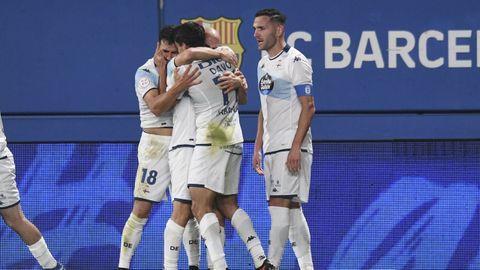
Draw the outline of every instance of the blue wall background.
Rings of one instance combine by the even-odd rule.
[[[180,1],[74,0],[66,2],[59,0],[38,1],[24,0],[6,0],[0,2],[0,77],[2,81],[0,103],[11,142],[97,142],[137,141],[139,136],[138,106],[133,86],[135,69],[153,54],[159,24],[178,24],[183,19],[193,19],[201,16],[207,20],[216,20],[223,16],[240,22],[237,35],[244,50],[241,68],[246,75],[250,84],[249,103],[240,108],[246,139],[254,140],[259,101],[256,85],[256,66],[260,55],[253,37],[252,25],[255,11],[265,7],[277,7],[288,15],[286,38],[313,61],[317,113],[313,123],[313,138],[324,141],[341,140],[448,139],[480,139],[480,125],[470,123],[480,123],[480,20],[480,2],[473,0],[459,1],[404,1],[400,4],[387,1],[315,0],[291,1],[242,1],[242,8],[232,8],[232,3],[218,0],[200,2],[191,0]],[[351,59],[345,67],[333,68],[326,60],[329,54],[336,61],[341,61],[342,55],[334,52],[325,39],[333,32],[342,32],[351,40],[348,49]],[[389,53],[397,51],[388,39],[396,30],[410,33],[412,47],[408,54],[414,66],[398,55],[396,67],[389,66]],[[419,47],[421,36],[434,30],[443,36],[443,40],[429,39],[425,50]],[[443,59],[443,65],[435,68],[427,68],[419,61],[422,54],[431,60]],[[353,62],[362,56],[376,55],[376,60],[385,63],[383,68],[378,66],[380,62],[365,61],[356,69]],[[399,37],[395,43],[397,47],[407,46],[407,40]],[[337,37],[332,44],[338,47],[343,42]],[[373,33],[376,38],[366,39],[368,33]],[[454,67],[454,62],[463,63],[463,67]],[[360,47],[361,40],[367,43]]]
[[[346,143],[316,143],[314,147],[314,159],[312,174],[311,201],[303,207],[312,235],[312,246],[315,269],[480,269],[480,142],[394,142]],[[10,148],[16,157],[17,179],[26,216],[37,225],[42,232],[53,254],[71,269],[113,269],[117,266],[121,231],[132,207],[133,180],[136,170],[136,144],[11,144]],[[254,173],[250,166],[253,144],[248,142],[245,146],[241,175],[240,205],[249,213],[265,248],[270,224],[264,192],[263,179]],[[163,228],[171,212],[170,203],[157,205],[146,227],[132,264],[132,269],[159,269],[162,265]],[[35,269],[35,262],[17,235],[0,222],[0,269]],[[232,269],[251,269],[251,259],[242,242],[228,223],[227,227],[226,256]],[[281,269],[296,269],[297,265],[292,250],[288,245]],[[180,263],[186,267],[186,257],[182,251]],[[201,264],[206,268],[204,255]]]

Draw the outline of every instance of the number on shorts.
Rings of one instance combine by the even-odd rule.
[[[143,173],[141,182],[143,183],[146,181],[150,185],[152,185],[156,183],[156,178],[158,174],[159,173],[155,170],[150,170],[149,173],[147,169],[144,168],[142,169]],[[147,175],[147,171],[148,173],[148,177]]]

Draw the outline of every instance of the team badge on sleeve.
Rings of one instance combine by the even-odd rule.
[[[146,77],[144,77],[140,79],[139,82],[139,87],[142,88],[146,88],[150,83],[149,79]]]

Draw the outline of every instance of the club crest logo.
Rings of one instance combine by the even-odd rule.
[[[227,46],[231,48],[237,55],[238,61],[238,67],[241,67],[244,49],[239,39],[239,30],[242,20],[240,19],[229,19],[222,16],[215,19],[208,19],[203,17],[199,17],[191,19],[182,19],[181,23],[192,21],[204,26],[213,28],[218,31],[221,41],[221,45]]]

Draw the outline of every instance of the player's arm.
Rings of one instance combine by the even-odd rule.
[[[175,57],[175,65],[178,66],[190,64],[194,61],[199,60],[201,61],[206,60],[220,58],[225,61],[232,64],[232,65],[236,66],[238,62],[236,55],[231,49],[221,49],[221,47],[217,49],[213,49],[206,47],[192,47],[185,50],[181,53]]]
[[[186,69],[182,76],[178,73],[178,69],[174,69],[175,82],[169,90],[161,94],[157,89],[152,89],[144,95],[144,99],[151,112],[158,116],[162,113],[169,110],[176,104],[176,100],[179,94],[184,91],[191,86],[201,82],[195,80],[201,75],[197,67],[193,70],[190,64]]]
[[[217,85],[226,93],[233,91],[237,92],[238,103],[242,105],[247,103],[248,99],[248,85],[246,79],[241,71],[237,69],[234,73],[229,72],[225,72],[219,79],[220,83]]]
[[[313,90],[312,83],[312,76],[313,70],[308,60],[302,55],[297,55],[294,59],[289,72],[299,100],[301,104],[301,112],[299,117],[297,129],[288,156],[286,165],[291,173],[297,173],[300,168],[301,145],[310,127],[312,119],[315,113],[315,109],[314,98],[312,94]]]
[[[299,171],[300,167],[300,162],[301,146],[311,124],[311,121],[315,113],[314,96],[299,96],[299,100],[302,107],[301,112],[299,118],[298,125],[287,161],[287,166],[290,172],[295,173]]]
[[[263,114],[261,110],[260,111],[258,116],[257,131],[254,147],[254,152],[252,160],[252,164],[254,169],[259,175],[263,175],[264,173],[262,167],[262,158],[263,136]]]

